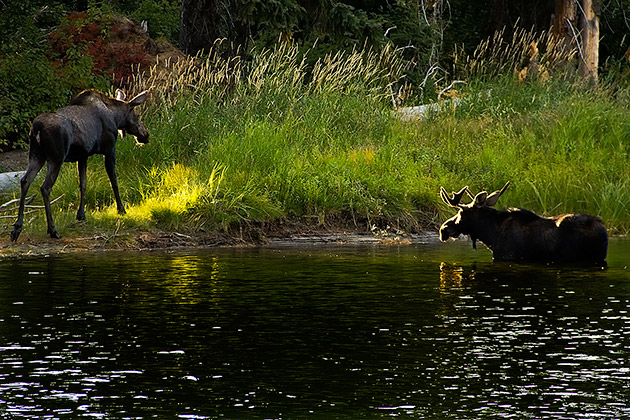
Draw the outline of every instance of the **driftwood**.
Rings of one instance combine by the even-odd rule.
[[[459,105],[461,100],[458,97],[453,99],[435,103],[411,107],[404,107],[398,108],[394,111],[394,115],[402,121],[408,121],[421,120],[432,114],[436,114],[449,107],[455,107]]]
[[[18,204],[20,199],[17,198],[0,205],[0,213],[4,213],[13,211],[17,210],[19,206]],[[30,205],[34,200],[37,195],[32,195],[25,200],[25,208],[30,210],[26,211],[25,214],[29,214],[45,208],[45,206],[41,205]],[[51,205],[61,199],[65,194],[63,194],[58,197],[50,201]],[[14,218],[17,216],[11,215],[0,215],[0,219],[3,218]],[[11,205],[15,205],[11,207]]]

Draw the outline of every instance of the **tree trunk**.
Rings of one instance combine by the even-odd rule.
[[[555,0],[555,14],[552,20],[552,33],[556,35],[561,41],[562,48],[567,49],[571,49],[575,44],[578,30],[576,16],[576,4],[575,0]]]
[[[577,47],[579,63],[577,66],[579,73],[592,82],[597,84],[598,76],[599,32],[599,17],[601,0],[555,0],[555,14],[552,21],[552,32],[561,39],[561,48],[568,49]]]
[[[598,80],[599,41],[599,24],[600,0],[582,0],[582,8],[581,12],[580,25],[582,44],[582,54],[579,67],[579,70],[582,75],[591,80],[592,83],[596,84]]]
[[[493,26],[496,30],[500,30],[505,27],[509,25],[509,17],[507,0],[494,0],[493,7],[492,17],[493,22]]]

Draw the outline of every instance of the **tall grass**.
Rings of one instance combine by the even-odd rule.
[[[435,153],[440,157],[442,175],[452,191],[468,184],[475,190],[500,188],[507,180],[513,184],[500,201],[504,205],[528,208],[547,215],[568,212],[585,212],[602,217],[613,232],[628,232],[630,219],[627,206],[630,195],[629,183],[630,171],[627,163],[630,146],[630,117],[627,112],[628,101],[618,99],[608,87],[586,92],[572,85],[553,83],[523,87],[512,80],[504,80],[483,86],[492,90],[490,96],[478,91],[471,93],[469,100],[453,113],[445,114],[422,124],[423,133],[407,134],[413,136],[427,136],[438,139],[434,144]]]
[[[75,224],[73,207],[78,199],[76,169],[66,164],[54,189],[54,195],[66,194],[55,213],[60,230],[80,233],[159,229],[189,232],[228,229],[255,221],[271,221],[288,218],[315,224],[342,224],[364,229],[389,226],[409,232],[432,228],[451,212],[437,196],[440,185],[452,191],[468,184],[473,190],[500,188],[508,180],[513,183],[498,205],[526,207],[541,213],[583,212],[601,216],[614,233],[630,231],[630,171],[628,161],[630,130],[629,96],[610,86],[588,89],[564,76],[522,83],[511,72],[492,70],[507,65],[499,54],[488,78],[476,64],[469,71],[477,74],[461,89],[459,105],[417,121],[399,121],[392,112],[389,97],[393,83],[399,82],[405,64],[397,51],[386,49],[379,51],[365,50],[328,55],[309,70],[296,45],[280,44],[274,49],[257,52],[246,62],[239,57],[225,58],[213,53],[168,64],[174,72],[156,68],[142,79],[142,88],[150,88],[153,97],[142,116],[151,133],[151,143],[140,148],[130,138],[118,142],[119,182],[123,198],[128,204],[128,216],[117,216],[101,159],[91,158],[88,170],[88,224]],[[28,219],[37,226],[24,229],[44,233],[42,215]],[[512,48],[526,48],[527,43],[515,43]]]
[[[565,39],[556,36],[550,32],[537,32],[517,26],[509,35],[504,28],[479,44],[470,56],[464,53],[463,47],[456,49],[454,56],[454,72],[466,80],[493,80],[499,77],[517,74],[529,66],[535,65],[534,71],[540,76],[547,79],[552,76],[556,79],[570,78],[575,80],[575,73],[569,64],[577,58],[578,50],[574,44],[567,44]]]

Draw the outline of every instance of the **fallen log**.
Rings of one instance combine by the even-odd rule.
[[[0,173],[0,192],[7,192],[15,189],[19,189],[21,177],[25,174],[25,171],[18,171],[14,172],[10,172]]]

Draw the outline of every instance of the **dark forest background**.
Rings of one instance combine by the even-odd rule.
[[[271,47],[281,39],[294,41],[309,51],[308,59],[314,61],[332,51],[369,47],[377,49],[389,44],[402,49],[409,63],[406,73],[408,84],[422,84],[428,77],[449,80],[457,77],[452,68],[453,53],[457,50],[470,54],[480,42],[503,28],[508,35],[518,27],[538,32],[549,30],[556,5],[554,0],[371,0],[364,1],[312,0],[55,0],[0,0],[0,150],[22,147],[30,120],[39,113],[61,106],[79,90],[90,87],[104,89],[122,83],[134,65],[148,65],[148,58],[136,46],[110,45],[102,41],[113,31],[122,39],[133,36],[128,29],[118,27],[112,16],[126,16],[138,22],[145,22],[150,36],[159,42],[172,44],[189,54],[202,53],[212,47],[216,39],[224,38],[221,53],[245,55],[253,48]],[[627,62],[630,28],[630,0],[602,0],[600,8],[600,73]],[[424,90],[422,100],[430,99],[435,92]]]

